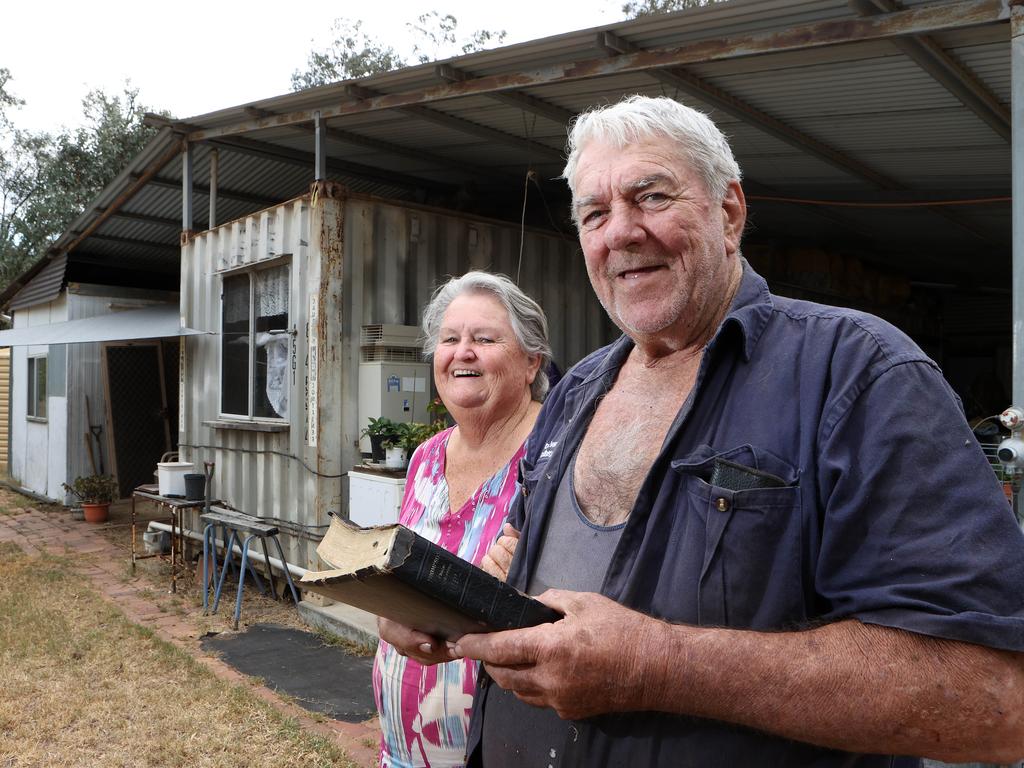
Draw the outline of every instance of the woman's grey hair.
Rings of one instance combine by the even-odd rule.
[[[654,138],[667,138],[674,143],[681,159],[695,169],[703,181],[707,193],[719,200],[723,200],[730,182],[741,180],[741,172],[727,139],[707,115],[669,98],[632,95],[612,105],[597,107],[579,114],[573,121],[567,144],[568,159],[562,177],[566,179],[575,199],[576,193],[575,176],[581,151],[592,141],[606,142],[617,148]]]
[[[506,309],[512,329],[520,346],[529,356],[540,356],[540,366],[531,388],[531,399],[542,402],[548,390],[548,379],[545,371],[552,358],[546,317],[540,305],[526,294],[507,276],[479,271],[470,271],[459,277],[454,277],[439,286],[434,292],[422,315],[422,329],[424,336],[424,354],[429,359],[435,352],[444,315],[452,301],[462,294],[485,293],[493,295]]]

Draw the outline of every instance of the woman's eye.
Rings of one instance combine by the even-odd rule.
[[[487,337],[477,337],[476,342],[483,344],[490,344],[494,343],[494,339]]]

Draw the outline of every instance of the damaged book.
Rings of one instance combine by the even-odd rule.
[[[332,569],[308,573],[300,579],[302,588],[400,623],[427,634],[453,641],[465,634],[521,628],[559,620],[562,615],[400,524],[361,528],[333,516],[328,532],[317,548],[318,555]]]

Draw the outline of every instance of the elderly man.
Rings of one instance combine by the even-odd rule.
[[[573,367],[549,398],[533,432],[523,469],[523,500],[511,520],[521,532],[507,579],[565,614],[563,621],[537,628],[461,638],[451,653],[482,660],[492,680],[477,693],[469,763],[488,766],[912,766],[919,760],[894,754],[1008,762],[1024,752],[1024,538],[938,367],[898,330],[867,314],[776,297],[739,254],[746,209],[738,168],[725,138],[708,118],[671,100],[634,97],[579,117],[570,136],[567,177],[592,287],[624,336]],[[516,542],[512,531],[491,550],[497,567]]]

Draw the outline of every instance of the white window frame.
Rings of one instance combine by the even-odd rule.
[[[27,388],[26,417],[28,421],[43,422],[48,421],[48,388],[46,364],[48,355],[44,353],[28,354],[27,361],[27,374],[26,378]],[[43,410],[42,415],[34,410],[39,400],[37,387],[39,379],[37,371],[40,360],[44,367],[42,384],[43,388],[42,406]]]
[[[224,374],[223,344],[219,348],[218,412],[220,420],[242,424],[251,423],[265,423],[277,425],[289,424],[289,417],[254,416],[254,382],[256,361],[255,346],[255,296],[256,286],[255,275],[262,271],[283,266],[288,267],[288,283],[289,303],[287,326],[286,330],[276,332],[287,334],[289,341],[289,355],[294,354],[294,348],[296,332],[294,321],[293,292],[294,282],[291,254],[285,254],[276,258],[225,270],[220,272],[221,282],[219,318],[222,339],[223,339],[225,280],[242,275],[249,275],[249,352],[247,380],[247,414],[230,413],[223,410]],[[289,416],[294,408],[294,388],[289,378],[288,384],[289,390],[288,406]]]

